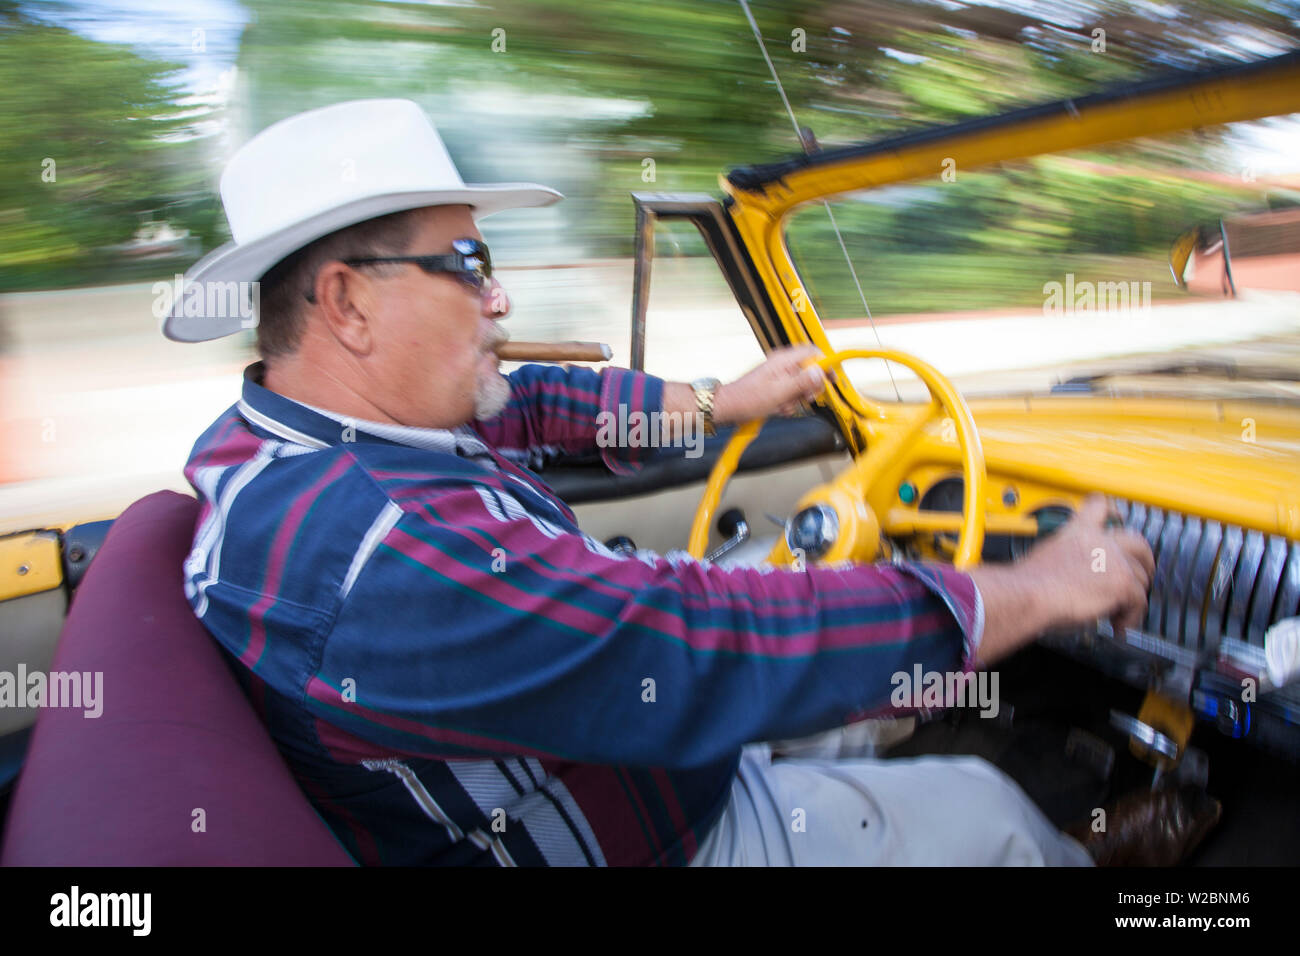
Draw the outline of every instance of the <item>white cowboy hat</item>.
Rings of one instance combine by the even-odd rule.
[[[476,219],[508,208],[546,206],[564,197],[554,189],[527,183],[465,184],[430,120],[416,103],[402,99],[370,99],[345,102],[291,116],[263,130],[239,149],[230,160],[221,179],[220,192],[233,239],[193,265],[173,293],[170,287],[162,298],[163,333],[172,340],[190,342],[214,339],[254,325],[257,296],[252,284],[284,257],[317,239],[339,229],[380,215],[430,205],[463,204],[471,206]],[[238,309],[224,293],[238,289]]]

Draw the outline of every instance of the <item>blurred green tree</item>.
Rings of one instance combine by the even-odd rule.
[[[143,58],[128,47],[97,42],[62,28],[27,18],[16,3],[0,3],[0,217],[0,260],[1,288],[103,279],[114,263],[103,247],[129,240],[143,219],[157,217],[197,231],[210,242],[216,204],[201,151],[186,130],[192,120],[180,100],[185,94],[173,77],[179,66]]]
[[[541,145],[560,145],[571,162],[551,177],[570,199],[562,206],[570,232],[604,255],[631,249],[631,190],[717,191],[717,174],[730,165],[771,160],[800,148],[763,59],[736,0],[603,0],[501,0],[473,5],[317,0],[309,8],[267,0],[243,0],[254,16],[240,47],[247,134],[298,110],[352,96],[410,95],[430,108],[469,177],[483,173],[482,139],[511,135],[532,163]],[[823,145],[863,141],[921,125],[941,124],[1086,92],[1164,71],[1280,51],[1300,39],[1295,0],[1185,0],[1175,8],[1114,0],[1037,5],[1022,12],[999,7],[906,0],[756,2],[751,5],[798,121],[813,128]],[[1099,252],[1155,246],[1168,240],[1134,204],[1131,185],[1116,187],[1109,172],[1063,174],[1026,162],[997,184],[982,176],[927,199],[899,221],[893,237],[900,247],[1008,251],[1043,244]],[[1142,169],[1229,168],[1222,130],[1121,145],[1094,153],[1106,163],[1122,163],[1135,178]],[[542,95],[568,95],[576,101],[642,104],[622,115],[547,116],[524,129],[493,125],[493,111],[475,113],[494,97],[539,102]],[[1161,199],[1173,199],[1180,213],[1216,190],[1163,183]],[[1230,208],[1250,198],[1230,189],[1217,193]],[[643,176],[645,158],[655,159],[653,182]],[[1093,190],[1070,195],[1066,186]]]
[[[771,78],[736,0],[494,0],[473,4],[347,0],[240,0],[249,15],[238,49],[238,79],[225,121],[234,145],[284,116],[345,98],[407,95],[429,108],[468,180],[536,178],[565,191],[563,240],[549,219],[518,241],[542,257],[625,254],[631,249],[631,190],[717,191],[717,175],[729,165],[773,160],[800,148]],[[1300,0],[1182,0],[1175,6],[1120,0],[1065,0],[1018,9],[927,0],[753,0],[753,11],[800,125],[810,126],[824,146],[855,142],[1082,93],[1166,70],[1269,55],[1300,43]],[[150,209],[192,230],[208,248],[225,238],[207,141],[190,136],[178,68],[25,16],[12,0],[0,4],[0,167],[1,287],[47,279],[86,282],[111,265],[97,250],[125,240]],[[1058,251],[1120,256],[1164,248],[1170,229],[1265,201],[1262,191],[1175,173],[1236,172],[1221,129],[1075,154],[1073,166],[1047,157],[967,174],[943,190],[920,187],[902,204],[850,203],[842,220],[855,250],[1003,256]],[[46,157],[57,162],[57,183],[40,179]],[[808,254],[837,259],[837,243]]]

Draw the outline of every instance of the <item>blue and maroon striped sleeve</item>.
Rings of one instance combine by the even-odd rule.
[[[441,758],[531,755],[588,763],[690,768],[730,759],[746,742],[795,737],[839,726],[858,714],[887,708],[893,676],[920,663],[925,671],[967,670],[979,627],[976,590],[969,576],[937,565],[810,567],[806,571],[731,569],[685,559],[615,556],[591,540],[529,514],[503,490],[467,486],[410,503],[376,547],[341,604],[306,692],[306,704],[325,722],[380,748]]]
[[[651,449],[644,447],[598,447],[598,416],[603,412],[613,416],[635,412],[654,413],[662,412],[663,380],[647,374],[609,366],[599,372],[586,368],[535,364],[523,366],[508,376],[512,394],[506,408],[496,418],[472,424],[477,434],[499,451],[528,453],[533,465],[557,454],[582,455],[598,453],[614,474],[634,473]]]

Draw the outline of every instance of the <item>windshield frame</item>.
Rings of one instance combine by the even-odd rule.
[[[833,351],[820,316],[805,290],[785,238],[788,219],[798,207],[851,193],[932,176],[948,156],[959,156],[961,168],[977,168],[1000,162],[1211,125],[1219,125],[1300,112],[1300,50],[1277,57],[1203,71],[1186,71],[1095,93],[941,127],[928,128],[869,143],[798,156],[775,163],[734,169],[720,178],[729,216],[767,291],[783,333],[772,338],[793,344],[811,343],[827,353]],[[880,404],[858,396],[846,397],[844,376],[827,390],[829,405],[851,444],[860,449],[864,440],[857,425],[861,418],[882,419],[888,415]]]

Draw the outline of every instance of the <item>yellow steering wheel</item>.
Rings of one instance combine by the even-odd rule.
[[[863,430],[869,437],[868,447],[822,496],[831,507],[846,502],[845,490],[854,489],[859,509],[866,511],[868,521],[855,520],[855,527],[880,528],[865,501],[866,493],[878,480],[883,464],[894,460],[920,431],[944,413],[945,442],[955,442],[959,449],[964,481],[963,507],[959,525],[953,522],[959,535],[952,563],[961,570],[978,564],[985,534],[987,473],[980,439],[969,408],[953,384],[934,367],[909,354],[891,350],[852,349],[829,354],[815,361],[824,371],[840,367],[844,361],[858,359],[882,359],[900,364],[915,373],[929,390],[931,402],[916,415],[903,422],[886,425],[872,415],[863,398],[854,391],[841,371],[845,400],[861,420]],[[757,419],[738,427],[712,469],[691,528],[688,550],[693,557],[702,558],[705,554],[712,517],[744,451],[759,432],[765,419]],[[946,522],[943,517],[926,525],[939,531]],[[868,551],[874,555],[878,541]],[[887,521],[884,531],[891,531]]]

